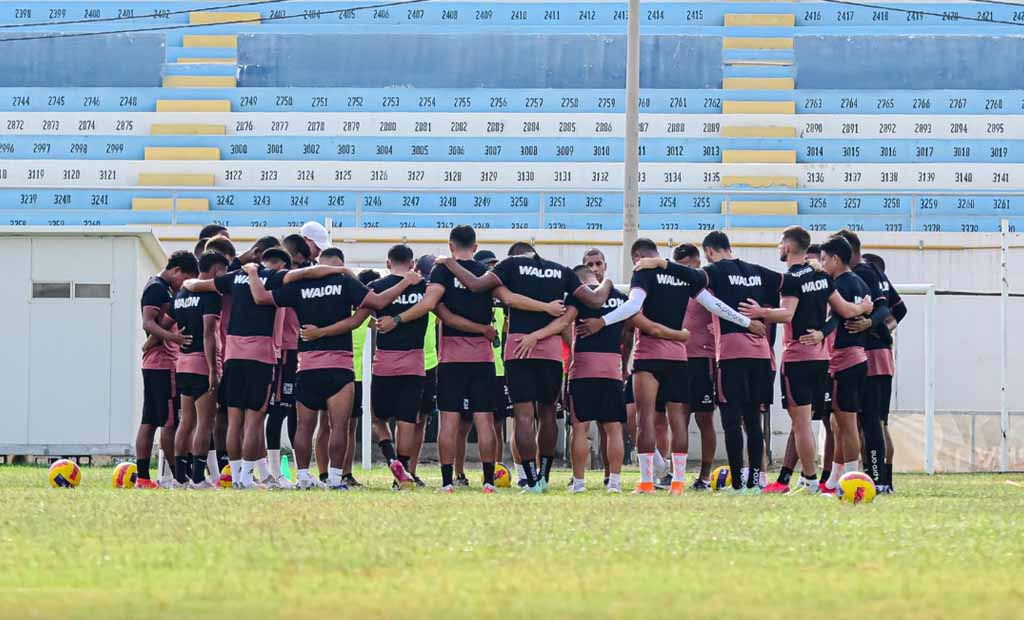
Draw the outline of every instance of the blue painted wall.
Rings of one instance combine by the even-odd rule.
[[[240,87],[274,87],[295,86],[318,87],[519,88],[625,88],[626,46],[625,36],[573,34],[452,33],[385,36],[378,34],[251,34],[239,36]],[[722,81],[720,36],[664,36],[643,36],[641,44],[641,86],[648,88],[718,88]]]
[[[152,87],[161,85],[161,70],[166,57],[164,33],[147,33],[44,39],[4,43],[4,39],[37,36],[41,33],[18,35],[3,33],[0,37],[0,87],[78,86],[87,87]]]

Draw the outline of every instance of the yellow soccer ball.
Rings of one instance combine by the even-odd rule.
[[[49,469],[48,476],[51,486],[55,488],[72,488],[76,487],[80,484],[82,477],[81,471],[78,465],[72,461],[65,459],[60,459],[52,464]]]
[[[719,466],[713,470],[710,481],[711,487],[713,491],[717,491],[724,490],[731,487],[732,481],[730,468],[727,466]]]
[[[114,470],[112,478],[113,489],[130,489],[135,487],[138,475],[137,464],[130,462],[124,462],[117,465]]]
[[[870,503],[875,499],[877,492],[875,485],[869,476],[862,472],[850,472],[845,474],[839,479],[835,495],[841,501],[853,504]]]
[[[220,478],[218,483],[220,488],[229,489],[232,487],[232,482],[233,482],[231,474],[230,464],[224,466],[221,471]]]
[[[508,469],[501,463],[495,463],[494,480],[495,487],[504,488],[511,487],[511,475]]]

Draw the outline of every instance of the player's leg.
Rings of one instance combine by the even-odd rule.
[[[164,381],[163,373],[169,373],[169,371],[143,369],[143,375],[144,397],[142,419],[138,429],[135,442],[138,479],[141,483],[136,488],[157,488],[156,483],[150,482],[150,461],[156,430],[165,423],[168,410],[167,400],[163,393],[169,389],[169,374]],[[168,387],[164,390],[162,384],[166,382]]]
[[[483,472],[483,492],[492,493],[496,491],[494,484],[494,475],[497,449],[496,440],[496,432],[494,426],[494,412],[474,412],[473,419],[477,434],[479,451]]]
[[[624,396],[626,407],[627,420],[625,426],[626,431],[634,448],[636,447],[637,433],[637,411],[634,393],[632,375],[628,375],[624,383]]]
[[[672,478],[670,488],[670,495],[681,495],[685,488],[685,474],[688,455],[688,431],[690,416],[689,406],[680,402],[671,402],[666,402],[667,410],[667,417],[671,433]]]
[[[665,382],[659,379],[659,393],[656,403],[654,420],[656,441],[655,459],[656,483],[659,475],[665,479],[663,486],[668,487],[671,482],[671,460],[664,458],[667,456],[671,457],[672,449],[671,427],[669,421],[667,411],[667,405],[663,395],[665,391]]]
[[[397,423],[397,452],[398,460],[406,474],[407,478],[412,482],[412,477],[408,472],[418,444],[417,420],[419,417],[424,378],[416,376],[393,377],[395,397],[395,416]]]
[[[328,477],[329,459],[329,451],[328,449],[331,431],[330,420],[327,410],[323,410],[318,413],[318,427],[315,443],[315,454],[318,467],[318,476],[320,481],[326,483]]]
[[[243,446],[244,424],[244,409],[238,407],[228,406],[228,424],[226,438],[226,446],[228,454],[230,466],[232,482],[232,486],[241,481]]]
[[[454,466],[458,451],[459,433],[462,415],[460,411],[448,411],[442,410],[439,418],[438,445],[442,478],[441,489],[446,492],[454,491]]]
[[[349,437],[348,433],[342,431],[348,427],[354,397],[353,372],[346,370],[331,370],[324,371],[326,380],[331,382],[331,389],[344,385],[326,400],[331,426],[343,432],[332,433],[329,442],[328,448],[331,465],[328,469],[328,487],[335,490],[349,490],[343,479],[343,471],[342,466]]]
[[[469,483],[468,479],[465,475],[465,467],[466,453],[468,445],[468,439],[470,432],[473,427],[473,416],[468,412],[463,412],[459,423],[456,447],[456,453],[454,467],[454,485],[458,487],[468,487]]]
[[[593,388],[593,380],[581,379],[574,379],[569,382],[570,397],[569,401],[572,427],[570,451],[571,455],[572,477],[570,492],[580,493],[585,491],[585,474],[590,454],[590,444],[589,433],[593,402],[587,393],[588,388]]]
[[[550,483],[550,473],[554,463],[558,443],[559,433],[557,417],[558,403],[562,400],[564,379],[562,362],[546,360],[529,360],[534,369],[534,379],[537,390],[536,394],[538,421],[538,448],[540,456],[541,476],[545,486]]]
[[[422,482],[416,474],[423,445],[425,442],[425,436],[428,420],[430,416],[436,414],[436,409],[433,414],[426,415],[420,414],[415,425],[414,434],[415,445],[408,470],[411,475],[418,486],[423,486]]]
[[[863,382],[861,407],[858,412],[858,421],[863,434],[863,440],[864,468],[878,489],[885,492],[884,472],[885,442],[882,426],[881,397],[882,387],[875,377],[866,377]]]
[[[655,412],[656,401],[658,390],[658,381],[651,371],[635,369],[633,376],[633,387],[637,410],[637,437],[636,444],[640,462],[640,471],[641,479],[636,491],[643,493],[652,493],[654,489],[654,453],[656,449]]]
[[[182,393],[181,398],[181,414],[174,438],[174,474],[175,482],[179,485],[185,485],[191,480],[191,441],[196,428],[197,411],[195,399],[191,396]]]
[[[606,487],[608,493],[621,493],[621,470],[624,459],[624,436],[621,422],[602,422],[601,426],[607,441],[606,451],[609,468],[608,481]]]
[[[247,409],[244,414],[243,425],[243,439],[241,483],[244,488],[254,488],[258,481],[254,477],[257,463],[265,451],[264,442],[264,432],[266,412],[264,407],[260,409]]]
[[[275,368],[270,401],[268,407],[264,432],[266,440],[267,460],[270,477],[275,485],[282,478],[280,469],[281,459],[281,438],[282,428],[288,416],[288,409],[282,401],[287,360],[287,352],[283,352],[282,357]],[[292,391],[292,385],[290,381],[289,391]]]
[[[380,448],[399,487],[404,488],[412,488],[414,484],[398,457],[393,436],[387,421],[396,416],[399,406],[399,395],[397,391],[401,386],[395,381],[396,377],[373,375],[371,382],[371,411],[373,419],[373,432]]]
[[[364,410],[363,403],[363,381],[354,381],[354,390],[352,412],[347,429],[345,429],[349,436],[342,466],[344,472],[343,479],[350,488],[358,488],[363,486],[353,475],[353,466],[355,454],[356,440],[356,436],[359,424],[363,417]]]
[[[211,481],[217,470],[210,470],[207,476],[204,472],[211,465],[208,461],[211,435],[217,412],[217,404],[215,394],[208,390],[194,400],[197,415],[195,428],[190,442],[192,483],[193,488],[214,488]]]
[[[539,478],[536,468],[537,450],[537,438],[534,425],[536,412],[535,405],[537,390],[533,369],[529,365],[530,360],[510,360],[505,365],[506,379],[513,404],[514,428],[514,446],[513,455],[518,458],[523,471],[523,476],[526,480],[526,488],[535,492],[543,492],[543,486],[536,485]]]
[[[225,402],[221,399],[218,390],[216,415],[214,424],[212,441],[215,453],[214,457],[216,461],[218,472],[229,465],[229,461],[227,449],[228,409]]]
[[[317,425],[318,411],[308,407],[302,401],[296,402],[297,418],[297,426],[295,438],[293,445],[297,471],[296,482],[296,487],[303,490],[317,488],[322,484],[311,475],[310,468],[313,449],[314,435]],[[301,374],[299,380],[301,385]]]
[[[604,470],[604,484],[607,486],[608,479],[610,474],[610,462],[607,455],[608,448],[607,443],[607,438],[605,425],[599,424],[597,427],[600,453]]]

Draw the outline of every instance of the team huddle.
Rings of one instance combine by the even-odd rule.
[[[685,492],[690,416],[694,415],[701,435],[701,469],[690,489],[708,490],[716,441],[713,413],[720,412],[734,493],[833,493],[842,474],[864,468],[880,492],[892,492],[892,450],[886,428],[893,375],[892,332],[907,311],[877,255],[861,255],[859,237],[844,229],[817,247],[802,227],[786,228],[779,244],[784,274],[734,257],[726,234],[708,233],[700,247],[683,243],[665,260],[652,240],[639,238],[630,249],[635,266],[627,296],[613,287],[603,254],[594,248],[572,269],[541,257],[530,243],[514,243],[503,260],[478,247],[474,229],[457,225],[449,234],[449,257],[416,256],[407,245],[395,245],[387,254],[387,275],[348,270],[342,250],[330,245],[327,230],[312,221],[282,240],[267,236],[239,255],[224,227],[206,226],[194,251],[177,251],[145,286],[141,304],[146,341],[143,354],[144,406],[136,443],[139,488],[216,488],[227,478],[233,488],[347,489],[361,485],[352,474],[356,427],[362,416],[363,350],[372,345],[370,395],[372,431],[399,490],[425,485],[416,474],[428,417],[439,411],[438,440],[443,493],[469,484],[464,471],[467,437],[475,427],[485,493],[496,493],[495,472],[503,460],[507,426],[518,483],[525,493],[543,493],[548,487],[558,439],[557,417],[563,408],[571,423],[572,493],[584,492],[592,422],[597,424],[608,493],[620,493],[626,434],[639,453],[640,480],[633,493]],[[781,371],[782,403],[792,417],[792,428],[779,480],[767,485],[762,417],[773,401],[776,366],[773,350],[777,324],[783,323]],[[281,433],[286,425],[298,470],[294,483],[281,470]],[[818,478],[812,419],[823,421],[826,432],[825,469]],[[160,482],[151,480],[150,462],[157,429],[164,458]],[[801,475],[792,492],[789,480],[799,464]],[[310,473],[314,455],[320,476]]]

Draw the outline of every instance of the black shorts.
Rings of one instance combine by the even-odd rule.
[[[363,393],[362,389],[363,385],[362,381],[354,381],[354,397],[351,416],[352,419],[361,418],[364,412],[363,403]]]
[[[563,366],[562,361],[535,359],[505,361],[506,378],[512,403],[536,402],[543,405],[552,405],[558,403],[561,392],[563,373]]]
[[[865,378],[862,393],[862,410],[870,412],[878,412],[882,422],[887,423],[890,411],[893,376],[889,375],[872,375]]]
[[[601,423],[618,422],[622,423],[626,422],[626,413],[621,382],[613,379],[597,378],[581,378],[569,380],[569,391],[572,402],[573,413],[578,421],[583,422],[595,421]]]
[[[385,376],[373,375],[371,385],[371,408],[374,418],[385,420],[394,418],[401,422],[415,424],[418,420],[424,380],[423,376],[413,375]]]
[[[495,420],[500,420],[512,416],[513,412],[513,407],[507,383],[504,375],[495,377],[494,406]]]
[[[715,408],[715,366],[712,358],[689,358],[688,363],[688,379],[689,385],[688,390],[690,412],[712,412]]]
[[[193,373],[175,373],[174,381],[178,396],[186,396],[197,400],[209,391],[209,379],[208,375]]]
[[[829,381],[828,376],[828,360],[809,360],[808,361],[784,362],[782,366],[782,404],[783,408],[808,406],[820,402],[823,398],[823,394]]]
[[[273,365],[252,360],[232,359],[224,363],[222,386],[225,391],[225,400],[228,407],[257,411],[261,411],[265,409],[268,403],[273,379]]]
[[[295,383],[295,400],[310,410],[317,411],[327,410],[327,401],[349,384],[354,382],[354,374],[352,370],[337,368],[325,368],[301,371],[297,373]]]
[[[862,362],[832,375],[832,395],[833,407],[834,411],[859,413],[861,409],[861,399],[867,371],[867,362]]]
[[[437,413],[437,367],[425,371],[425,375],[420,402],[419,411],[419,416],[428,416]]]
[[[750,405],[761,405],[771,402],[772,383],[773,373],[770,359],[762,359],[743,358],[739,359],[719,360],[717,374],[717,396],[719,404]]]
[[[495,386],[496,376],[493,362],[449,362],[439,364],[437,376],[437,406],[440,411],[447,412],[495,412]]]
[[[660,360],[646,359],[634,361],[634,375],[638,372],[647,372],[653,375],[660,385],[657,396],[656,411],[665,411],[664,403],[689,403],[689,381],[688,362],[675,360]]]
[[[635,404],[635,400],[632,381],[632,373],[625,378],[623,392],[624,390],[624,401],[626,405]]]
[[[294,408],[295,396],[295,385],[298,363],[297,350],[285,350],[275,369],[273,384],[270,401],[270,405],[275,405],[290,409]]]
[[[141,423],[161,427],[167,425],[169,421],[173,422],[175,409],[175,374],[173,370],[153,369],[143,369],[143,409]]]
[[[832,386],[831,377],[826,373],[824,384],[818,399],[812,403],[812,420],[816,420],[828,422],[830,418],[832,405]]]

